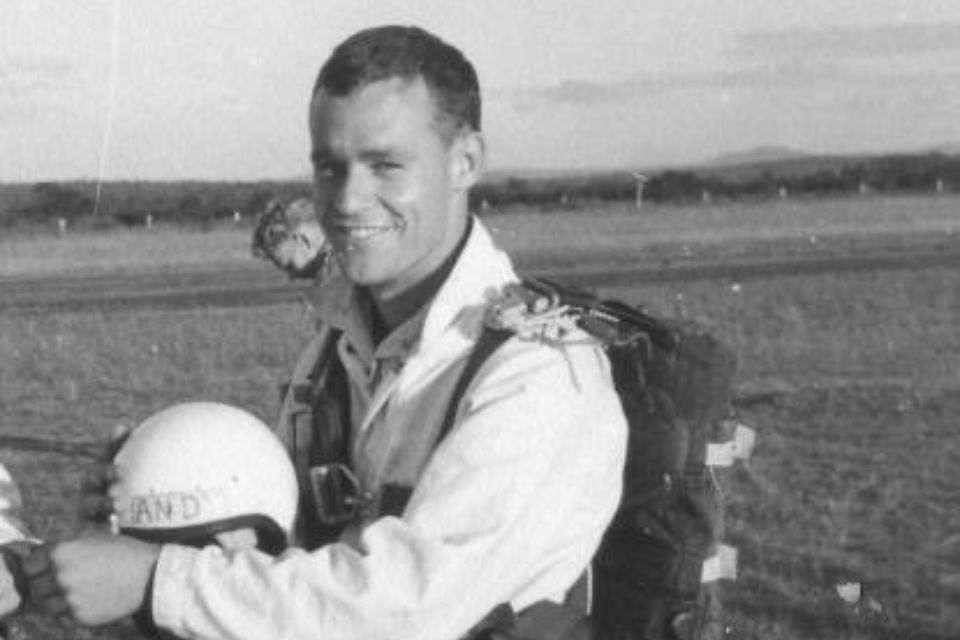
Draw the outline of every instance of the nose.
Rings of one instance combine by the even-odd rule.
[[[372,203],[372,185],[369,175],[360,167],[351,167],[344,175],[336,191],[335,206],[338,211],[346,215],[363,212]]]

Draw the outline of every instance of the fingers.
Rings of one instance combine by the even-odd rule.
[[[118,425],[114,428],[109,440],[100,453],[96,462],[86,469],[81,480],[81,497],[79,507],[79,512],[82,519],[97,523],[107,522],[113,513],[113,502],[109,494],[110,489],[119,479],[119,472],[113,461],[119,451],[125,443],[132,431],[127,425]]]
[[[106,522],[113,513],[113,502],[109,494],[110,487],[119,480],[119,475],[116,465],[98,463],[87,469],[81,481],[81,495],[79,509],[81,517],[86,520],[99,523]]]
[[[252,236],[252,251],[254,256],[267,259],[291,277],[306,279],[314,277],[319,269],[324,251],[325,237],[317,219],[313,203],[308,199],[302,198],[286,204],[280,199],[272,200],[260,215]]]
[[[116,465],[109,463],[98,463],[87,468],[84,472],[81,482],[81,489],[85,492],[97,492],[106,493],[111,485],[119,479],[119,475]]]
[[[79,509],[81,518],[86,521],[98,524],[103,524],[109,522],[113,512],[113,504],[111,499],[106,496],[100,496],[99,495],[85,495],[81,498]]]
[[[46,544],[35,545],[21,561],[21,567],[24,575],[26,587],[26,598],[29,604],[47,615],[58,618],[70,617],[70,608],[63,591],[58,581],[56,567],[51,557],[51,546]]]

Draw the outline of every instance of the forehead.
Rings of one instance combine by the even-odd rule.
[[[310,107],[310,125],[314,146],[335,147],[347,144],[371,143],[383,139],[412,136],[439,136],[436,105],[423,79],[390,78],[367,84],[344,96],[332,95],[321,89],[312,99]]]

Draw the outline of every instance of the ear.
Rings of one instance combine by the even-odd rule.
[[[481,178],[485,168],[486,152],[485,140],[480,132],[470,131],[458,135],[451,146],[451,176],[454,189],[459,192],[468,190],[476,184]]]

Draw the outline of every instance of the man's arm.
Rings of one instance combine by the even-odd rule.
[[[619,498],[625,428],[618,400],[610,387],[605,361],[592,346],[560,352],[535,348],[498,368],[475,386],[459,425],[439,447],[419,483],[404,518],[383,518],[368,526],[354,545],[338,543],[311,553],[295,551],[276,559],[254,552],[225,553],[212,547],[201,551],[168,545],[160,552],[154,585],[153,614],[158,624],[183,637],[252,638],[274,637],[351,639],[387,637],[451,638],[473,625],[494,606],[510,599],[519,608],[546,597],[561,597],[588,563]],[[144,593],[146,578],[142,571],[83,578],[89,570],[64,570],[63,581],[71,603],[86,622],[101,622],[130,612],[137,604],[134,597],[109,612],[83,608],[83,602],[107,599],[104,588],[137,595]],[[109,549],[87,544],[81,554],[63,554],[57,561],[95,563]],[[150,558],[146,554],[133,563],[148,568]]]
[[[288,203],[274,197],[267,205],[260,215],[252,237],[252,251],[255,256],[268,260],[286,273],[292,279],[309,279],[318,277],[329,250],[326,244],[326,239],[317,219],[312,202],[304,197]]]

